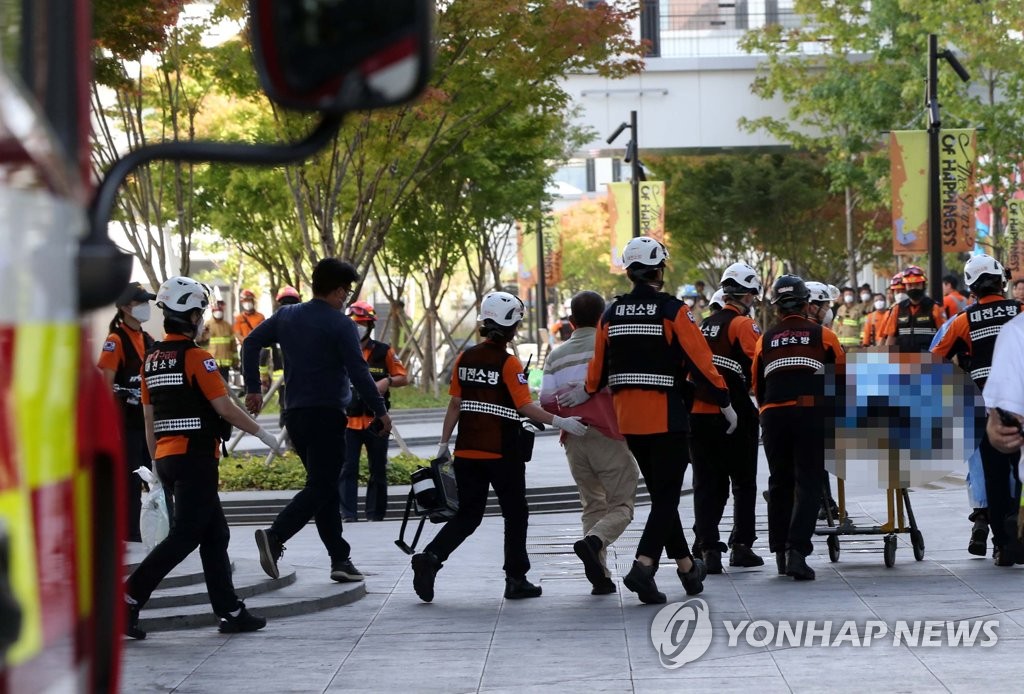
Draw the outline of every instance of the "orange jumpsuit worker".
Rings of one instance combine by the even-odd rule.
[[[895,346],[902,352],[927,352],[935,335],[946,319],[943,307],[925,294],[927,279],[922,269],[916,266],[910,266],[901,273],[906,290],[907,298],[896,303],[892,309],[884,331],[886,335],[886,345]]]
[[[774,282],[772,304],[777,306],[781,321],[758,340],[752,370],[752,384],[760,409],[763,443],[770,470],[768,505],[769,547],[775,554],[779,574],[791,576],[796,580],[814,580],[815,574],[805,561],[813,549],[812,538],[820,505],[825,474],[824,461],[825,429],[828,416],[824,401],[823,371],[826,364],[844,365],[845,353],[835,333],[820,324],[829,310],[827,301],[810,302],[811,294],[803,280],[796,275],[782,275]]]
[[[972,293],[979,297],[977,303],[958,313],[945,330],[932,349],[933,353],[949,360],[957,356],[969,356],[969,373],[979,390],[983,390],[989,376],[996,340],[1003,326],[1021,312],[1022,304],[1016,300],[1004,298],[1004,289],[1007,278],[1004,267],[991,256],[982,254],[971,257],[964,269],[965,282]],[[985,432],[979,446],[988,503],[987,513],[982,509],[975,509],[974,517],[980,513],[987,517],[995,547],[994,562],[996,566],[1011,567],[1016,562],[1010,545],[1013,538],[1008,536],[1005,524],[1008,516],[1016,516],[1021,487],[1018,470],[1019,452],[1009,454],[998,451],[991,445],[983,419],[976,422],[975,426]]]
[[[624,435],[644,477],[651,499],[651,510],[640,539],[632,567],[622,582],[645,604],[666,603],[666,595],[658,590],[654,577],[663,551],[675,562],[677,575],[688,595],[702,593],[706,569],[703,560],[693,557],[686,541],[678,510],[683,477],[688,463],[689,404],[692,385],[687,376],[707,386],[706,397],[719,407],[726,420],[726,433],[731,434],[737,427],[737,413],[731,405],[728,386],[712,362],[712,352],[685,303],[662,291],[667,253],[662,243],[649,237],[636,237],[623,248],[623,262],[634,288],[609,306],[598,325],[594,355],[590,362],[585,390],[594,394],[606,386],[610,388],[620,432]]]

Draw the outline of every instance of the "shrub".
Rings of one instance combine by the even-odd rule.
[[[279,490],[293,490],[302,488],[305,483],[305,471],[297,455],[289,450],[283,456],[275,457],[268,466],[264,464],[264,456],[241,454],[235,454],[220,461],[220,490],[225,491]],[[389,459],[387,474],[389,485],[410,485],[410,475],[419,466],[428,464],[428,461],[409,454],[401,453]],[[359,482],[361,486],[365,486],[369,477],[367,458],[364,453],[360,461]]]

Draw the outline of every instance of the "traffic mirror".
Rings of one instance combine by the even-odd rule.
[[[377,108],[399,104],[415,97],[426,84],[430,66],[433,5],[432,0],[250,0],[251,29],[257,70],[264,90],[271,99],[289,108],[334,113]]]

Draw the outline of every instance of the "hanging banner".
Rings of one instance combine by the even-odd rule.
[[[969,252],[974,250],[976,233],[975,214],[975,182],[977,163],[977,140],[975,130],[971,129],[941,130],[939,154],[942,253]]]
[[[562,233],[561,214],[557,218],[552,214],[545,214],[543,225],[544,269],[546,286],[550,287],[562,281],[562,246],[561,239]]]
[[[928,236],[927,131],[890,131],[889,147],[891,170],[893,253],[919,255],[927,252]]]
[[[920,255],[928,252],[928,138],[926,130],[912,131],[894,131],[890,133],[890,150],[892,205],[893,249],[894,254]],[[939,165],[941,249],[943,253],[969,252],[974,249],[976,233],[974,203],[977,150],[976,132],[972,129],[941,130],[939,145]]]
[[[608,206],[611,252],[611,271],[616,272],[624,272],[621,257],[622,250],[632,237],[632,191],[630,182],[608,183]],[[660,181],[640,181],[639,186],[639,205],[640,235],[653,237],[664,244],[665,235],[665,183]]]
[[[536,240],[533,234],[526,235],[526,225],[522,222],[517,222],[517,263],[518,267],[517,280],[519,291],[519,296],[525,301],[531,288],[537,283],[537,255]]]
[[[1012,273],[1014,279],[1024,278],[1024,199],[1009,199],[1007,203],[1007,218],[1006,237],[1007,245],[1006,266]]]

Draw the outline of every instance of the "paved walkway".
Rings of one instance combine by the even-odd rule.
[[[422,604],[412,590],[408,558],[394,546],[398,523],[361,523],[346,527],[356,565],[366,573],[368,595],[354,604],[309,616],[275,620],[261,633],[222,637],[211,629],[155,633],[146,641],[125,643],[123,691],[227,692],[540,692],[815,691],[980,691],[1006,688],[1017,678],[1024,637],[1024,567],[1000,569],[965,552],[969,527],[963,481],[953,478],[911,494],[927,546],[925,561],[916,563],[904,534],[893,569],[883,567],[880,538],[844,541],[840,563],[829,563],[824,540],[818,539],[811,561],[819,580],[801,584],[777,575],[766,549],[765,504],[758,498],[759,540],[755,548],[770,560],[762,569],[737,570],[707,579],[703,598],[709,608],[713,636],[704,655],[674,670],[662,666],[651,638],[651,624],[660,608],[640,605],[629,591],[593,598],[571,546],[579,532],[575,514],[534,516],[530,527],[531,578],[543,585],[544,597],[519,602],[502,600],[501,520],[490,518],[449,560],[439,575],[434,603]],[[897,620],[940,620],[942,626],[917,625],[945,635],[946,620],[993,620],[997,642],[987,647],[930,645],[925,630],[917,647],[892,642]],[[765,630],[781,620],[815,620],[818,629],[830,634],[807,645],[764,643]],[[848,485],[849,513],[861,525],[884,519],[884,494],[863,483]],[[287,543],[286,562],[322,568],[326,582],[328,561],[312,525]],[[834,640],[846,620],[855,620],[859,635],[872,623],[884,623],[889,633],[866,646],[821,647],[821,640]],[[611,556],[618,578],[627,571],[647,508],[638,508],[636,520]],[[256,558],[250,527],[233,528],[232,557]],[[657,576],[671,603],[687,598],[667,566]],[[743,632],[731,646],[725,621],[766,620],[759,630]],[[558,445],[549,438],[541,454],[554,465]],[[692,501],[685,496],[681,506],[687,528],[692,518]],[[977,642],[991,642],[982,632]]]

